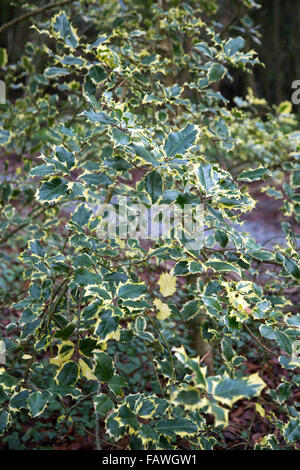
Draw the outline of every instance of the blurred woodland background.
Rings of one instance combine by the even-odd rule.
[[[300,0],[263,0],[259,2],[260,8],[251,10],[251,17],[239,0],[201,0],[207,15],[214,14],[218,10],[216,18],[216,29],[224,33],[235,32],[246,39],[248,50],[254,48],[259,54],[261,62],[265,64],[265,67],[256,67],[253,75],[240,74],[235,70],[233,82],[225,81],[221,90],[225,97],[231,99],[235,96],[244,96],[249,85],[258,97],[264,97],[271,104],[277,104],[286,100],[290,101],[292,93],[291,85],[294,80],[300,80]],[[1,33],[1,25],[16,18],[33,9],[60,2],[31,1],[30,5],[25,1],[1,0],[0,19],[0,46],[7,48],[10,61],[14,62],[22,57],[24,45],[30,33],[38,41],[38,36],[33,30],[29,30],[30,19],[21,22]],[[135,4],[141,8],[141,2],[144,6],[144,15],[146,20],[151,13],[151,2],[146,0],[130,0],[130,5]],[[86,36],[92,38],[95,31],[82,27]],[[101,4],[101,0],[96,0],[92,3]],[[126,1],[120,0],[126,9]],[[300,107],[294,111],[300,113]],[[71,8],[73,2],[68,2]],[[83,17],[82,21],[84,26],[85,21]],[[173,1],[164,3],[177,3]]]

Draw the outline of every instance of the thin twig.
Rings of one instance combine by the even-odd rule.
[[[99,435],[100,433],[100,417],[99,413],[96,412],[95,417],[95,428],[96,440],[96,444],[97,450],[101,450],[101,444]],[[101,393],[101,382],[98,382],[97,396],[98,395]]]
[[[7,234],[7,235],[0,239],[0,244],[4,243],[16,233],[27,226],[33,222],[31,221],[37,218],[44,213],[44,212],[54,206],[45,206],[39,209],[42,209],[36,214],[35,214],[33,218],[21,224],[13,230]],[[33,213],[36,212],[38,208],[36,207],[29,213],[27,217],[30,218]]]
[[[0,34],[4,32],[4,31],[21,22],[22,22],[31,17],[36,16],[45,12],[51,9],[58,8],[71,3],[75,2],[77,0],[66,0],[52,4],[49,4],[43,7],[41,7],[26,13],[8,22],[0,27]]]
[[[244,323],[245,328],[247,331],[251,336],[257,343],[258,345],[266,351],[273,355],[273,356],[277,357],[277,356],[272,350],[268,348],[262,343],[260,341],[252,332],[248,326]]]
[[[233,17],[229,22],[222,30],[220,33],[221,36],[225,34],[239,17],[241,12],[241,3],[238,1],[236,9],[236,12]]]
[[[161,337],[166,347],[169,354],[171,367],[172,373],[171,390],[171,394],[172,396],[172,391],[173,385],[175,381],[175,372],[173,358],[171,351],[167,342],[163,334],[160,330],[155,321],[145,312],[145,315],[150,322]]]
[[[247,440],[244,447],[244,450],[247,450],[248,444],[251,443],[250,437],[251,439],[251,433],[255,418],[255,413],[254,411],[250,422],[250,423],[248,431]]]

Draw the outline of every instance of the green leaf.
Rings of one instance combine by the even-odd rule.
[[[0,129],[0,145],[3,146],[9,142],[12,136],[9,130]]]
[[[113,333],[118,329],[119,323],[119,317],[113,315],[111,310],[108,310],[103,313],[101,313],[101,317],[100,322],[96,329],[95,334],[103,341],[105,341],[109,339],[112,333]]]
[[[142,158],[145,162],[152,164],[153,167],[158,166],[158,163],[155,157],[152,152],[147,149],[141,145],[133,144],[132,147],[137,155]]]
[[[96,113],[96,112],[92,110],[88,111],[85,110],[83,113],[90,121],[94,122],[98,122],[102,124],[109,125],[116,123],[117,122],[113,119],[109,117],[107,113],[103,112]]]
[[[27,407],[27,400],[29,396],[30,392],[29,390],[22,390],[21,392],[17,393],[14,394],[11,399],[9,405],[12,411],[18,411]]]
[[[184,418],[178,417],[180,418],[176,418],[167,420],[164,419],[159,421],[155,428],[156,431],[169,437],[173,437],[177,435],[181,437],[192,435],[197,433],[198,429],[196,424],[189,420]]]
[[[54,165],[44,164],[42,164],[35,167],[30,171],[29,175],[33,177],[35,176],[40,177],[49,176],[55,174],[55,173],[57,170]]]
[[[29,406],[30,415],[34,418],[41,414],[44,410],[46,406],[47,402],[47,401],[44,397],[42,392],[38,391],[31,393],[27,400],[28,408]]]
[[[107,419],[106,424],[107,422],[107,429],[110,436],[114,437],[114,439],[118,440],[122,436],[124,435],[126,431],[126,427],[125,426],[121,426],[121,423],[116,419],[117,417],[117,412],[113,412]]]
[[[55,333],[55,338],[58,338],[64,340],[64,341],[68,339],[73,333],[75,329],[76,325],[72,324],[70,324],[66,326],[66,327],[59,330]]]
[[[211,59],[213,59],[213,54],[212,49],[208,46],[206,42],[203,42],[195,44],[194,48],[198,51],[202,53]]]
[[[72,386],[60,385],[62,386],[56,385],[51,385],[49,388],[49,392],[53,393],[53,394],[58,396],[62,398],[68,396],[72,397],[73,398],[78,398],[81,394],[80,390],[78,388],[70,387]]]
[[[69,75],[70,73],[68,70],[61,67],[60,67],[52,66],[54,67],[49,67],[44,70],[44,76],[48,78],[60,77],[62,76]]]
[[[122,396],[123,391],[122,389],[127,386],[128,386],[127,382],[120,376],[117,374],[115,374],[109,381],[108,383],[109,387],[113,392],[116,396]]]
[[[118,291],[118,297],[122,299],[135,299],[139,298],[144,294],[145,294],[147,290],[147,286],[144,285],[146,284],[140,283],[136,284],[128,283],[127,284],[121,285]]]
[[[83,204],[80,204],[75,211],[72,216],[72,221],[78,225],[80,227],[87,225],[90,219],[93,211]]]
[[[291,317],[286,319],[286,323],[291,326],[293,326],[297,328],[300,328],[300,314],[296,314],[298,315],[294,315]]]
[[[202,273],[203,269],[202,264],[195,261],[191,261],[189,265],[189,270],[191,274],[198,273]]]
[[[185,387],[187,388],[178,391],[175,396],[175,402],[179,405],[183,405],[188,409],[194,406],[198,406],[201,401],[201,399],[202,395],[200,390],[194,387]]]
[[[111,185],[112,181],[104,172],[102,173],[86,173],[82,175],[80,175],[80,178],[87,184],[91,186],[97,186],[101,185],[106,186]]]
[[[181,275],[181,276],[190,274],[189,273],[189,269],[188,268],[189,264],[188,261],[180,261],[173,267],[172,271],[172,275],[174,276],[178,276]]]
[[[292,346],[292,342],[290,338],[283,332],[279,331],[281,330],[276,330],[275,333],[275,337],[278,344],[282,350],[283,350],[290,355],[291,355],[293,350]]]
[[[146,419],[150,419],[154,414],[157,408],[157,403],[155,403],[153,399],[149,398],[145,398],[144,396],[141,396],[137,401],[135,405],[135,411],[140,418]]]
[[[93,356],[93,352],[97,344],[97,340],[94,339],[89,337],[84,338],[80,339],[79,344],[79,350],[84,356],[91,357]]]
[[[107,395],[103,394],[98,394],[94,399],[94,405],[96,413],[98,413],[101,417],[105,417],[106,414],[114,408],[114,404],[113,402]]]
[[[214,187],[215,184],[212,178],[212,169],[211,165],[204,164],[206,165],[200,165],[198,168],[198,176],[200,184],[205,190],[208,194],[209,193],[211,188]],[[211,206],[211,210],[214,211],[214,210]],[[210,208],[210,206],[207,207]]]
[[[68,55],[70,56],[65,56],[61,61],[61,63],[68,66],[71,65],[77,65],[81,66],[84,64],[84,60],[80,59],[82,58],[71,56],[73,55]]]
[[[64,40],[66,45],[73,49],[75,49],[78,45],[78,41],[77,37],[76,32],[72,26],[71,25],[65,13],[64,12],[60,12],[59,14],[55,16],[52,24],[54,32],[58,35],[57,36]]]
[[[224,76],[226,72],[226,68],[221,64],[217,63],[215,63],[209,68],[208,73],[208,81],[209,83],[213,83],[219,81]]]
[[[38,240],[33,240],[29,242],[29,247],[32,253],[33,254],[34,254],[40,258],[44,258],[46,253],[45,254],[45,250],[41,244]]]
[[[294,260],[287,258],[284,257],[284,259],[283,263],[285,268],[295,279],[299,280],[300,278],[300,270],[298,266]]]
[[[186,321],[187,321],[193,318],[199,311],[199,304],[197,300],[193,300],[184,304],[183,308],[181,312],[182,315],[185,320]]]
[[[68,151],[64,146],[60,146],[55,148],[55,154],[57,158],[60,162],[65,163],[68,169],[70,170],[75,164],[75,158],[73,153]]]
[[[231,346],[229,339],[225,338],[223,338],[221,342],[221,347],[222,353],[226,361],[230,362],[235,356],[235,354]]]
[[[268,251],[264,250],[259,250],[261,251],[253,251],[249,252],[249,255],[255,259],[262,260],[260,261],[265,261],[274,259],[274,255]]]
[[[3,408],[0,412],[0,435],[3,435],[5,431],[9,424],[10,420],[10,414],[8,410],[4,409]]]
[[[299,188],[300,186],[300,170],[296,171],[294,171],[292,175],[292,187],[295,188]]]
[[[261,325],[259,328],[259,330],[262,336],[268,339],[276,339],[274,330],[271,326],[267,325]]]
[[[300,437],[300,420],[296,418],[297,419],[291,419],[286,425],[284,429],[283,435],[286,440],[290,442],[295,442],[299,441]]]
[[[242,181],[251,182],[262,179],[266,176],[270,176],[271,174],[269,170],[261,167],[260,168],[244,171],[239,175],[237,179]]]
[[[242,37],[238,36],[240,37],[232,38],[229,40],[227,42],[224,47],[225,54],[230,57],[243,48],[245,44],[245,40]]]
[[[116,128],[113,128],[112,131],[112,137],[115,142],[117,145],[126,146],[129,144],[130,140],[129,134],[125,132],[120,129]]]
[[[84,268],[89,268],[93,266],[93,262],[91,257],[85,253],[83,254],[78,256],[74,261],[74,267],[77,268],[86,267]]]
[[[106,353],[102,352],[97,352],[96,355],[96,360],[95,375],[100,382],[107,383],[111,380],[114,375],[114,370],[112,358]]]
[[[57,177],[49,181],[42,184],[41,188],[38,191],[37,195],[37,199],[41,201],[56,201],[67,194],[67,184],[65,180],[61,178]]]
[[[242,398],[250,398],[259,394],[265,385],[262,379],[256,374],[251,375],[251,376],[241,379],[224,378],[219,381],[216,386],[213,393],[214,397],[219,401],[223,403],[231,405],[235,402]]]
[[[196,139],[198,132],[198,128],[192,124],[188,124],[184,129],[180,131],[175,133],[173,132],[170,134],[165,142],[164,149],[168,158],[175,157],[177,154],[181,156],[185,154],[188,149],[193,145]]]
[[[31,322],[26,323],[25,327],[22,329],[21,340],[25,340],[26,339],[30,336],[35,334],[39,327],[41,326],[42,322],[42,318],[37,318],[37,319]]]
[[[76,383],[78,379],[80,374],[80,370],[79,366],[76,362],[72,361],[68,361],[59,369],[55,378],[57,384],[61,386],[74,386]]]
[[[215,235],[216,241],[223,247],[225,247],[227,245],[228,241],[228,237],[226,233],[222,230],[216,230]]]
[[[277,398],[280,403],[282,403],[290,398],[291,392],[291,385],[287,383],[281,383],[277,388],[276,390],[277,394]]]
[[[241,276],[241,272],[239,268],[230,263],[224,261],[216,260],[210,260],[205,263],[205,265],[208,267],[212,268],[214,271],[219,272],[229,272],[231,271],[236,273],[240,276]]]
[[[181,348],[173,348],[172,351],[174,351],[175,355],[180,362],[187,368],[191,369],[194,372],[195,376],[196,383],[197,385],[202,387],[202,388],[206,389],[205,369],[200,367],[199,357],[191,358],[188,356],[183,346],[179,347]]]
[[[151,171],[153,172],[148,173],[146,177],[146,189],[151,198],[153,204],[157,202],[157,201],[162,195],[162,178],[160,174],[156,171]]]
[[[107,76],[105,69],[97,65],[92,67],[91,68],[89,72],[89,76],[94,84],[97,85],[104,80]]]
[[[75,271],[74,280],[74,282],[77,284],[85,287],[89,285],[100,284],[102,283],[102,277],[99,275],[91,272],[83,268],[80,268]]]
[[[228,424],[228,415],[229,411],[218,404],[210,400],[209,405],[208,412],[212,414],[214,416],[215,420],[215,426],[219,426],[226,427]]]
[[[132,412],[128,406],[124,405],[122,405],[119,410],[118,415],[120,419],[121,424],[125,426],[129,426],[129,429],[134,430],[138,430],[140,426],[139,425],[137,418],[134,412]]]

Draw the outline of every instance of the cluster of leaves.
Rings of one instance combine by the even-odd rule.
[[[7,56],[1,55],[7,89],[22,95],[1,106],[0,143],[4,154],[21,162],[12,176],[7,166],[1,185],[1,263],[4,270],[2,304],[10,303],[16,319],[5,327],[6,362],[0,370],[0,433],[10,436],[20,415],[39,420],[59,409],[58,423],[62,428],[70,423],[83,427],[74,417],[82,402],[92,403],[98,449],[103,439],[114,444],[125,438],[129,449],[176,449],[183,438],[191,449],[211,449],[219,444],[231,410],[239,399],[256,399],[257,411],[279,429],[280,441],[274,434],[266,435],[256,448],[295,447],[300,437],[299,412],[290,399],[299,383],[297,350],[300,320],[288,293],[299,285],[298,248],[300,146],[295,121],[287,104],[271,110],[251,94],[230,107],[218,87],[234,67],[247,71],[259,62],[254,51],[246,51],[243,37],[225,39],[202,20],[203,9],[215,8],[214,2],[188,2],[166,8],[148,1],[148,16],[133,2],[131,7],[112,1],[100,7],[90,6],[85,17],[85,2],[74,2],[71,21],[67,8],[45,23],[34,23],[36,40],[26,44],[25,54],[18,64],[6,64]],[[105,217],[103,206],[125,196],[135,218],[135,204],[168,206],[173,209],[203,205],[203,244],[197,249],[190,250],[177,234],[145,244],[138,237],[105,239],[98,236]],[[256,206],[248,186],[261,181],[268,196],[283,200],[285,243],[268,250],[241,229],[241,217]],[[270,388],[258,373],[246,375],[244,366],[246,358],[235,351],[244,332],[250,352],[254,340],[263,352],[275,356],[286,373],[277,388]],[[195,324],[222,359],[210,375],[186,334]],[[102,34],[89,43],[79,31],[85,30],[82,18]],[[279,420],[275,411],[264,411],[265,402],[285,411],[286,421]],[[139,371],[139,353],[150,363],[146,378]],[[99,420],[105,422],[105,435],[100,437]],[[151,272],[153,284],[145,281],[145,273]],[[243,2],[252,8],[254,1]]]

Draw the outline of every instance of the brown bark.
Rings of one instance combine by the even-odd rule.
[[[274,47],[276,62],[276,72],[275,87],[275,91],[276,103],[278,104],[282,101],[281,86],[281,55],[280,32],[280,15],[281,11],[280,0],[274,0],[274,15],[273,19],[274,23]]]
[[[206,366],[207,366],[208,370],[208,375],[214,375],[213,358],[213,352],[212,347],[207,340],[203,338],[202,331],[202,325],[205,321],[205,317],[201,316],[196,319],[194,323],[195,330],[194,339],[194,347],[197,353],[203,361]]]

